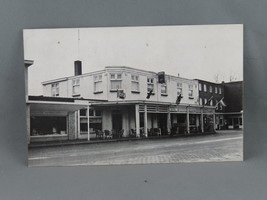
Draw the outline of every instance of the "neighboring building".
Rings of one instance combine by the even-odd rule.
[[[243,127],[242,117],[243,107],[242,98],[243,90],[242,81],[224,83],[226,82],[218,83],[214,83],[202,80],[198,80],[199,96],[199,105],[206,105],[215,106],[216,116],[216,129],[238,129]]]
[[[58,119],[63,126],[62,131],[58,134],[62,135],[66,134],[66,139],[91,139],[101,137],[104,132],[109,139],[109,132],[113,137],[146,137],[158,135],[170,135],[200,132],[214,132],[215,107],[211,106],[200,106],[198,101],[199,93],[197,80],[192,80],[174,76],[127,67],[107,67],[103,70],[82,74],[81,61],[75,61],[75,76],[67,77],[43,82],[43,87],[44,97],[31,97],[29,104],[39,103],[40,107],[31,112],[31,118],[33,121],[36,113],[41,113],[45,103],[49,99],[55,110],[58,110],[56,100],[60,101],[60,105],[65,104],[61,108],[68,110],[68,105],[73,105],[73,109],[69,112],[64,114],[65,119]],[[31,128],[30,133],[32,137],[42,137],[47,140],[53,140],[54,132],[58,132],[53,127],[53,121],[50,130],[45,133],[35,134],[39,131]],[[61,100],[71,101],[72,98],[76,101],[69,103],[65,103]],[[76,133],[69,131],[75,129],[67,127],[75,127]],[[50,115],[56,117],[56,111]],[[37,127],[38,121],[32,123],[32,128],[34,123]],[[78,106],[74,106],[77,102],[81,102]],[[49,110],[49,105],[45,107]]]
[[[224,115],[225,119],[225,128],[230,129],[236,129],[243,128],[243,81],[235,81],[237,82],[233,82],[223,83],[224,87],[224,97],[226,106]]]
[[[224,93],[224,87],[222,84],[210,82],[202,80],[198,80],[199,96],[199,104],[203,106],[206,105],[215,106],[216,116],[216,129],[223,129],[224,127],[224,116],[225,115],[221,114],[225,112]]]

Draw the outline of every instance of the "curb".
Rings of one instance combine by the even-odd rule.
[[[207,133],[203,133],[189,134],[177,135],[171,136],[173,135],[161,136],[156,136],[145,138],[144,137],[138,138],[129,138],[111,139],[107,139],[91,141],[83,140],[76,140],[66,141],[46,142],[38,142],[32,143],[28,145],[28,148],[51,147],[60,146],[62,146],[79,145],[92,144],[113,143],[118,142],[132,141],[139,140],[137,141],[146,140],[156,140],[165,139],[180,138],[197,137],[210,135],[217,134],[217,132],[211,132]]]

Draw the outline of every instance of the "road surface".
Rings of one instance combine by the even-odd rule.
[[[221,131],[216,134],[210,135],[182,138],[155,139],[147,140],[138,140],[117,142],[93,144],[83,144],[67,146],[47,147],[33,148],[29,149],[29,166],[68,166],[91,165],[107,165],[130,164],[172,163],[193,162],[209,162],[232,161],[243,161],[243,131]]]

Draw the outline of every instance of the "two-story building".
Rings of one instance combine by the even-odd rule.
[[[224,117],[223,113],[225,112],[224,93],[224,85],[223,85],[219,83],[215,83],[203,80],[196,79],[198,80],[199,96],[199,105],[203,106],[206,105],[214,106],[215,107],[216,115],[216,129],[223,129],[224,127]]]
[[[215,106],[216,116],[216,129],[239,129],[243,128],[243,101],[242,103],[243,95],[243,90],[242,81],[230,82],[214,83],[202,80],[198,80],[199,96],[199,104],[203,106],[206,105]]]
[[[215,112],[215,107],[208,105],[199,105],[199,94],[198,81],[165,74],[128,67],[122,66],[110,66],[98,71],[82,74],[81,61],[75,61],[75,76],[56,79],[43,82],[43,91],[44,97],[57,98],[88,100],[89,108],[76,111],[76,115],[77,131],[72,139],[90,139],[107,136],[108,138],[121,137],[146,137],[158,135],[166,135],[187,134],[197,132],[210,132],[214,131]],[[206,120],[209,115],[211,120]]]

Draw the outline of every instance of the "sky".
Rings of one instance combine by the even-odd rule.
[[[243,25],[197,25],[195,26],[154,26],[98,28],[48,29],[26,29],[23,31],[24,43],[24,60],[34,60],[34,65],[29,67],[29,94],[34,95],[41,95],[43,91],[41,82],[45,81],[74,75],[74,60],[81,60],[83,73],[91,72],[104,69],[105,66],[126,66],[156,72],[165,71],[166,74],[192,79],[201,79],[213,82],[218,81],[222,81],[229,82],[231,76],[236,81],[243,80]]]

